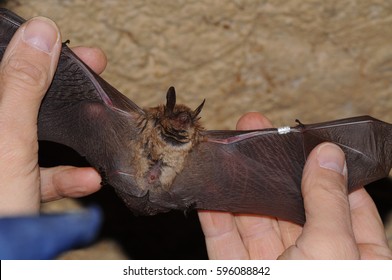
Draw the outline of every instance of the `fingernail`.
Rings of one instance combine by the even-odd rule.
[[[317,155],[318,162],[320,167],[331,170],[343,175],[346,175],[347,170],[345,158],[344,154],[336,145],[328,143],[324,143],[326,144],[323,144],[318,148]]]
[[[51,52],[59,37],[58,30],[53,22],[45,18],[41,17],[37,17],[28,22],[26,26],[22,37],[24,41],[33,47],[44,52],[49,53]]]

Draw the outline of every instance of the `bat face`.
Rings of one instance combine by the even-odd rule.
[[[154,108],[148,109],[146,114],[154,129],[158,130],[160,137],[167,145],[178,146],[178,148],[185,147],[189,142],[191,147],[199,140],[199,133],[202,129],[199,120],[198,116],[204,106],[204,102],[197,108],[193,111],[185,105],[176,105],[176,95],[174,87],[170,87],[167,93],[167,103],[165,107],[159,106]]]

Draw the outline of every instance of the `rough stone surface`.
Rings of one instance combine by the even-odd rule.
[[[267,115],[276,126],[293,125],[296,117],[305,123],[315,122],[365,114],[391,122],[392,94],[392,2],[379,0],[363,1],[357,0],[341,1],[303,0],[253,1],[231,0],[216,1],[202,0],[136,1],[50,0],[21,0],[9,2],[5,5],[26,18],[38,15],[48,16],[56,21],[62,32],[63,38],[71,40],[71,46],[84,45],[101,47],[108,56],[108,66],[103,76],[113,85],[141,106],[153,106],[164,101],[165,92],[170,85],[176,86],[179,101],[195,108],[205,97],[206,105],[202,115],[205,127],[211,129],[231,129],[242,114],[249,111],[259,111]]]
[[[388,98],[392,92],[391,77],[392,73],[391,22],[392,3],[388,1],[298,1],[183,1],[177,0],[163,1],[99,1],[71,0],[63,1],[21,0],[8,2],[8,6],[26,18],[38,15],[45,15],[56,21],[62,31],[63,39],[71,39],[71,46],[80,45],[100,46],[108,56],[109,65],[103,76],[124,93],[143,106],[153,106],[164,101],[165,90],[171,85],[176,86],[181,101],[192,106],[197,106],[204,97],[208,100],[202,116],[207,128],[232,128],[240,115],[248,111],[259,111],[265,113],[276,125],[293,124],[294,118],[300,118],[304,123],[367,114],[392,122],[391,105]]]

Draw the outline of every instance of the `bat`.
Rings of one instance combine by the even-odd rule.
[[[348,169],[348,183],[350,192],[366,184],[387,176],[391,167],[391,153],[392,129],[391,125],[368,116],[363,116],[315,124],[303,124],[298,121],[298,126],[246,131],[229,131],[205,130],[199,120],[204,101],[195,110],[176,103],[176,93],[174,87],[170,87],[166,96],[166,104],[151,108],[142,109],[96,74],[73,53],[67,46],[63,44],[57,70],[52,83],[41,104],[38,120],[38,139],[62,144],[70,147],[87,159],[90,164],[100,172],[104,183],[112,186],[128,207],[136,214],[150,215],[171,210],[202,209],[268,215],[303,225],[305,221],[303,202],[301,191],[301,177],[306,158],[315,146],[326,141],[339,145],[345,153]],[[0,8],[0,59],[16,30],[25,20],[8,10]]]

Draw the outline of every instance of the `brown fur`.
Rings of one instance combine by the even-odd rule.
[[[140,124],[141,133],[139,138],[132,144],[137,146],[133,149],[135,153],[133,160],[139,163],[135,166],[139,167],[136,171],[137,184],[145,189],[149,189],[160,186],[167,191],[177,174],[182,171],[186,156],[195,144],[197,144],[200,138],[199,133],[203,128],[201,126],[197,117],[191,109],[183,105],[176,105],[171,116],[165,115],[165,106],[162,105],[154,108],[145,109],[146,117]],[[173,129],[182,130],[179,134],[182,138],[175,144],[171,143],[163,137],[166,130],[171,130]],[[191,116],[188,122],[186,116]],[[177,115],[183,117],[176,117]]]

